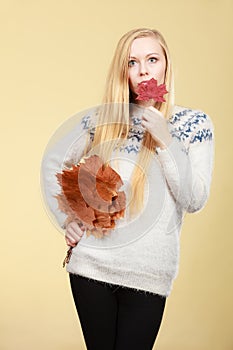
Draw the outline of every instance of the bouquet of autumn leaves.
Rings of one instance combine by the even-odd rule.
[[[114,228],[117,223],[114,221],[124,216],[126,203],[126,197],[124,191],[120,191],[123,182],[119,174],[108,165],[104,164],[100,157],[96,155],[82,158],[78,165],[72,164],[71,169],[64,170],[56,175],[59,184],[62,192],[54,197],[58,200],[58,208],[67,215],[66,224],[74,220],[79,224],[85,227],[87,236],[93,235],[97,238],[101,238],[105,235],[109,234],[110,230]],[[71,254],[71,247],[64,262],[67,263]]]
[[[87,235],[93,234],[97,238],[102,238],[104,234],[108,234],[108,232],[103,233],[102,228],[111,229],[115,228],[115,220],[124,216],[126,199],[124,191],[118,191],[123,184],[122,180],[117,172],[112,169],[109,165],[104,165],[100,157],[96,155],[83,158],[77,165],[73,164],[71,169],[64,170],[60,173],[56,174],[59,183],[61,187],[61,193],[56,196],[60,210],[67,214],[66,224],[73,220],[85,226]]]

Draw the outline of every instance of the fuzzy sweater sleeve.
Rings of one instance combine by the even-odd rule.
[[[54,197],[62,191],[57,180],[56,174],[61,173],[63,169],[71,167],[72,163],[77,164],[83,156],[88,140],[90,140],[90,130],[87,124],[87,120],[84,117],[72,130],[68,132],[61,138],[57,137],[58,140],[52,142],[48,145],[43,157],[41,167],[41,183],[42,193],[46,209],[48,213],[49,217],[53,219],[53,223],[60,228],[65,229],[65,221],[67,217],[65,213],[61,212],[58,207],[58,200]]]
[[[167,149],[156,151],[164,173],[168,187],[174,199],[184,211],[191,212],[197,211],[203,208],[209,196],[212,175],[214,154],[214,132],[213,125],[209,116],[205,115],[205,121],[202,122],[191,131],[191,126],[189,129],[188,137],[184,144],[175,132],[172,134],[173,140]]]

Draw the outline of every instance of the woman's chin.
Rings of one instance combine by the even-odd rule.
[[[149,107],[153,106],[154,108],[155,104],[155,101],[152,99],[148,99],[150,100],[135,100],[134,103],[140,106],[145,107]]]

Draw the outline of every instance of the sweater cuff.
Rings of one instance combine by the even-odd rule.
[[[168,164],[175,161],[175,160],[179,159],[181,155],[187,154],[187,152],[184,145],[178,140],[174,138],[173,138],[169,146],[164,149],[159,148],[161,147],[156,147],[156,153],[158,157],[162,164]]]

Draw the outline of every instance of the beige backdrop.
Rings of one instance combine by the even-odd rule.
[[[108,66],[118,39],[128,30],[138,27],[150,27],[159,29],[166,38],[172,54],[175,67],[176,85],[176,102],[189,107],[202,109],[211,116],[215,126],[216,142],[216,159],[210,201],[201,212],[187,215],[182,231],[180,272],[168,301],[156,348],[162,350],[233,350],[232,321],[232,297],[233,291],[232,268],[233,259],[232,248],[232,157],[230,153],[233,147],[232,126],[233,113],[232,102],[232,42],[232,21],[233,5],[232,0],[157,0],[101,0],[97,1],[61,0],[8,0],[1,3],[0,20],[1,32],[1,105],[1,185],[1,261],[1,338],[0,349],[5,350],[84,350],[85,346],[71,296],[67,275],[61,265],[66,249],[63,237],[53,226],[44,210],[40,190],[39,176],[41,159],[46,145],[53,132],[63,121],[77,112],[100,103]]]

